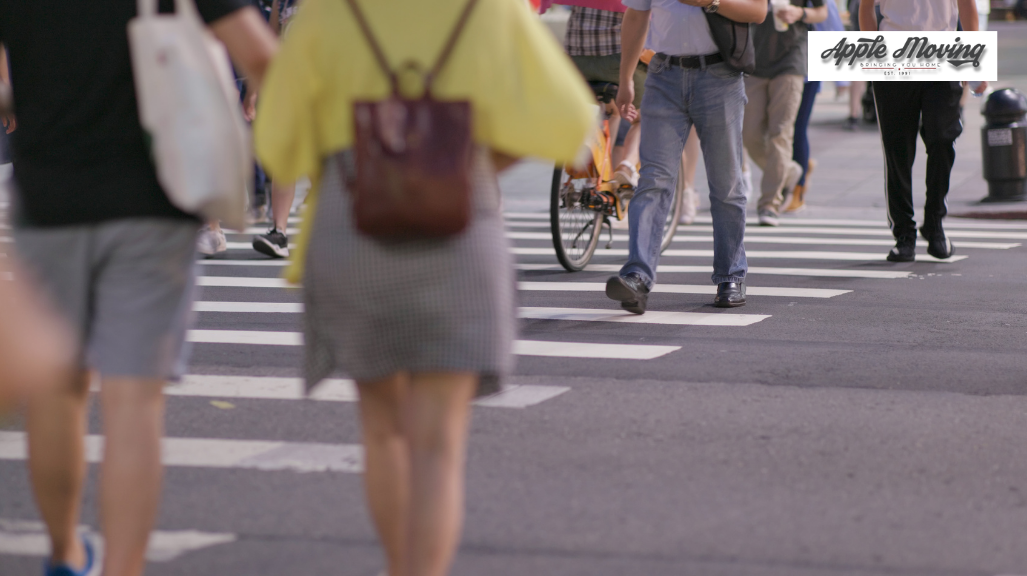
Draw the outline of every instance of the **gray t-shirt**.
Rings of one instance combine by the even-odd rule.
[[[774,18],[769,0],[768,1],[768,14],[764,22],[756,27],[753,35],[756,60],[754,76],[765,78],[771,78],[786,74],[807,76],[807,42],[809,26],[799,21],[789,26],[785,32],[779,32],[775,29]],[[791,0],[791,4],[802,7],[824,7],[824,0]]]

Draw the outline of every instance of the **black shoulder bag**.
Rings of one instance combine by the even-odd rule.
[[[736,22],[716,13],[705,13],[714,40],[726,64],[731,67],[747,74],[752,74],[755,70],[755,57],[752,30],[753,26],[747,23]]]

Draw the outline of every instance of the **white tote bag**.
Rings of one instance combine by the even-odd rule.
[[[129,23],[128,32],[141,125],[152,139],[152,152],[159,181],[171,202],[183,211],[199,215],[206,220],[220,220],[226,227],[241,230],[245,227],[245,213],[254,170],[249,129],[242,115],[240,102],[225,47],[214,38],[201,19],[193,0],[175,0],[175,14],[158,14],[158,0],[138,0],[138,16]]]

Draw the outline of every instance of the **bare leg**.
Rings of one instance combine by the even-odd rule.
[[[639,162],[640,134],[641,136],[640,120],[632,123],[626,135],[624,143],[624,155],[620,162],[627,162],[635,167]]]
[[[401,576],[407,573],[405,550],[410,490],[410,454],[407,440],[403,437],[402,408],[407,396],[409,376],[405,374],[398,374],[381,381],[358,383],[360,398],[359,406],[365,451],[365,470],[364,479],[370,512],[385,551],[389,575]]]
[[[89,379],[88,373],[81,373],[63,385],[34,394],[29,401],[27,418],[29,469],[36,502],[47,528],[52,545],[51,562],[81,568],[86,561],[85,552],[77,533],[82,491],[86,470],[84,449]]]
[[[866,91],[866,81],[852,81],[850,89],[849,112],[850,118],[862,119],[862,98]]]
[[[278,229],[284,233],[287,228],[289,215],[295,196],[296,187],[294,182],[285,186],[272,182],[272,195],[271,204],[273,224]]]
[[[110,378],[103,381],[101,394],[103,413],[105,441],[104,459],[101,471],[100,502],[101,516],[105,545],[103,575],[108,576],[137,576],[143,573],[147,543],[157,515],[161,489],[162,473],[160,440],[163,434],[164,400],[162,390],[164,381],[123,378]]]
[[[685,163],[685,170],[684,175],[686,188],[694,189],[695,178],[698,160],[701,152],[700,143],[694,125],[693,125],[685,145],[683,156]]]
[[[459,542],[464,512],[464,473],[471,401],[479,379],[476,373],[421,373],[413,375],[404,417],[405,433],[410,447],[411,485],[407,542],[408,559],[407,572],[396,576],[444,576],[448,573]]]

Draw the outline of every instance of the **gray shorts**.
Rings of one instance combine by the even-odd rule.
[[[117,220],[98,224],[43,228],[21,228],[14,231],[17,250],[27,269],[49,293],[56,307],[81,338],[82,367],[98,371],[102,376],[173,380],[180,376],[185,367],[183,344],[191,313],[192,292],[195,285],[195,248],[198,226],[195,222],[153,218]]]

